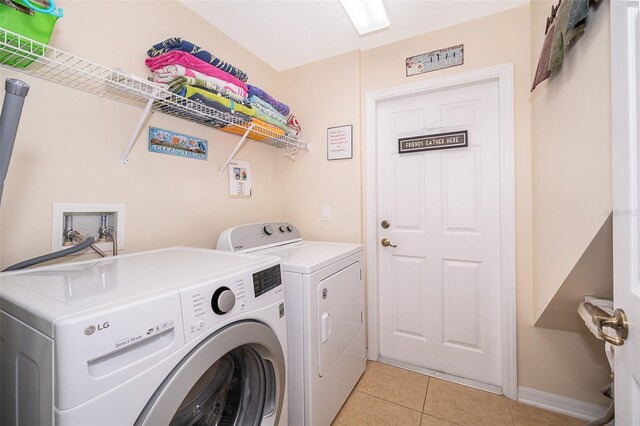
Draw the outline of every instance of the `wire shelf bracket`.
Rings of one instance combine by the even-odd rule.
[[[234,128],[236,132],[243,134],[242,142],[235,147],[234,154],[249,136],[255,134],[255,140],[280,148],[286,148],[289,158],[300,149],[309,150],[311,145],[290,134],[280,134],[271,129],[253,123],[249,124],[242,115],[220,111],[176,94],[167,90],[165,86],[128,73],[124,70],[108,68],[10,31],[0,27],[0,66],[97,95],[142,108],[143,112],[134,129],[132,135],[124,149],[120,160],[123,165],[128,163],[128,156],[133,147],[145,121],[151,112],[160,112],[220,130],[224,128]]]
[[[247,137],[251,131],[254,126],[252,122],[248,127],[246,131],[241,138],[234,149],[228,157],[224,164],[223,165],[219,170],[219,174],[222,176],[224,173],[224,171],[227,167],[238,151],[244,143],[246,141]]]
[[[128,162],[128,156],[134,145],[141,130],[144,123],[150,115],[154,100],[155,99],[151,98],[147,102],[147,103],[133,131],[128,143],[123,152],[121,156],[121,165],[126,165]]]

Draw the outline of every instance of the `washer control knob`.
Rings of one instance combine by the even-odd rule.
[[[292,232],[294,228],[293,227],[292,225],[288,224],[286,227],[286,228],[288,232]]]
[[[279,226],[279,228],[280,232],[284,233],[286,230],[286,226],[284,225],[283,225]]]
[[[267,235],[272,235],[273,233],[273,227],[272,229],[271,225],[265,225],[263,228],[263,232]]]
[[[229,288],[225,287],[219,287],[214,293],[212,297],[211,304],[213,310],[216,314],[221,315],[228,313],[235,305],[235,295]]]

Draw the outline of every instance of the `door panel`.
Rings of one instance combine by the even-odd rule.
[[[396,211],[396,216],[392,219],[397,228],[401,228],[409,230],[424,230],[425,222],[424,199],[423,195],[424,191],[424,169],[421,158],[416,156],[412,157],[403,157],[397,156],[394,160],[394,174],[393,181],[395,185],[394,195],[395,195],[394,203],[398,205],[406,206],[406,208]]]
[[[392,223],[388,229],[378,228],[378,241],[386,237],[398,247],[379,247],[380,337],[380,356],[497,386],[501,386],[500,351],[500,193],[499,107],[497,82],[485,82],[473,85],[411,96],[380,103],[377,110],[378,176],[378,223],[386,219]],[[441,133],[468,129],[469,147],[398,154],[398,138]]]
[[[473,101],[468,101],[446,104],[441,105],[440,109],[441,113],[441,121],[445,127],[465,126],[465,128],[474,130],[480,128],[480,120],[477,115],[479,108],[478,106],[479,100],[471,100]]]
[[[404,335],[412,338],[419,338],[424,340],[425,336],[424,321],[425,306],[423,293],[425,274],[424,275],[425,263],[424,258],[401,256],[393,256],[392,260],[394,271],[393,294],[394,324],[393,326],[394,334],[400,336]]]
[[[473,231],[477,232],[480,221],[477,216],[481,213],[481,209],[478,204],[482,197],[478,193],[478,183],[482,177],[477,174],[478,150],[470,149],[466,151],[450,152],[443,153],[442,169],[444,174],[442,179],[443,187],[442,195],[443,217],[443,231],[467,231]]]
[[[443,260],[444,314],[443,318],[444,344],[450,346],[473,348],[480,351],[480,342],[478,314],[480,309],[478,296],[479,288],[478,278],[480,262],[467,262]]]

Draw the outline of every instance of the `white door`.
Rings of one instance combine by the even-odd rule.
[[[639,219],[640,181],[640,128],[638,124],[640,107],[640,1],[611,1],[612,52],[613,199],[614,289],[614,306],[625,311],[628,321],[628,335],[623,345],[614,347],[615,413],[615,423],[622,425],[640,425],[640,254],[640,223]],[[622,335],[622,330],[618,330],[618,335]]]
[[[500,248],[500,185],[499,86],[497,81],[488,81],[414,95],[380,103],[377,110],[378,176],[378,228],[380,357],[398,361],[499,387],[501,383]],[[441,133],[458,130],[468,130],[468,147],[398,154],[398,138]],[[395,246],[383,247],[380,242],[385,237]],[[390,223],[387,229],[381,225],[385,220]]]

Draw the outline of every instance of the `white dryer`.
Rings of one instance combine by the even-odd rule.
[[[283,290],[279,260],[270,256],[240,255],[193,248],[172,248],[91,261],[64,264],[25,271],[0,274],[0,297],[1,387],[0,424],[5,425],[241,425],[286,425],[286,325]]]
[[[304,241],[295,226],[288,223],[276,222],[243,225],[226,230],[219,238],[217,249],[277,256],[281,258],[285,288],[285,298],[288,310],[287,317],[289,352],[288,360],[289,422],[291,426],[309,425],[316,426],[327,426],[331,423],[364,371],[366,362],[364,328],[363,245],[325,242]]]

